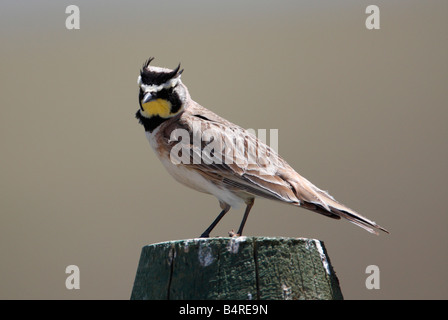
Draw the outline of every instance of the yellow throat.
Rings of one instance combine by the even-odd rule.
[[[148,102],[142,105],[143,111],[143,115],[147,117],[151,117],[157,115],[163,118],[167,118],[171,116],[171,103],[168,101],[164,99],[156,99]]]

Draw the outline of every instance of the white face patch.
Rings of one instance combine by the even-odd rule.
[[[146,85],[142,83],[142,79],[140,75],[138,78],[138,84],[143,91],[144,92],[156,92],[160,91],[164,89],[167,89],[175,87],[180,81],[180,74],[178,77],[170,79],[170,80],[163,84],[159,85]]]

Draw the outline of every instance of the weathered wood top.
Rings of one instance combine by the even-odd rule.
[[[225,238],[202,238],[163,242],[143,247],[132,293],[131,299],[235,299],[239,300],[250,299],[257,300],[276,299],[343,299],[338,280],[331,264],[323,243],[319,240],[298,238],[240,237]]]

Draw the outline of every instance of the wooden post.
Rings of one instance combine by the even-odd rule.
[[[243,237],[229,238],[203,238],[164,242],[143,247],[138,267],[131,298],[135,300],[172,299],[217,299],[252,300],[328,299],[330,300],[343,299],[338,280],[331,264],[323,243],[319,240],[298,238]]]

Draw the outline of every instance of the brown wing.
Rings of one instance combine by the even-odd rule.
[[[244,193],[251,195],[284,202],[311,210],[335,219],[342,217],[370,232],[377,234],[376,229],[386,230],[370,220],[338,202],[326,192],[318,188],[299,174],[271,148],[244,129],[218,116],[212,112],[199,106],[195,106],[182,115],[177,124],[189,132],[191,144],[185,147],[190,150],[190,163],[185,166],[196,171],[219,186],[233,191],[238,194]]]

